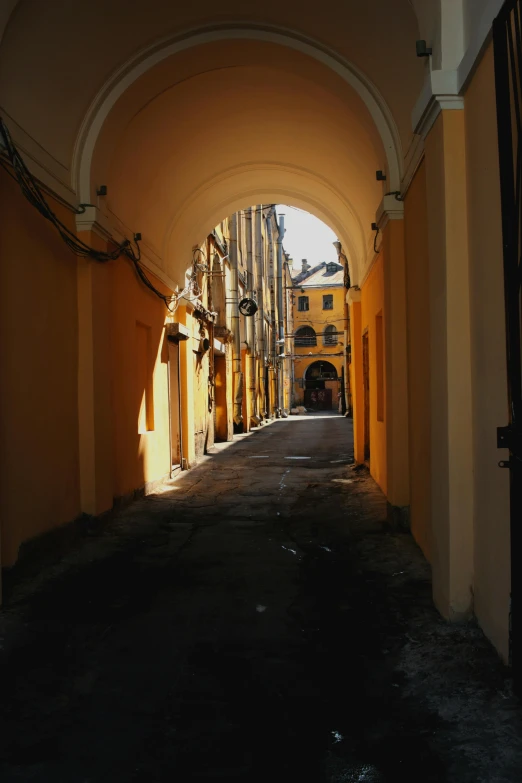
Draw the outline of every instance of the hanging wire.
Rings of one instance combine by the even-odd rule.
[[[146,273],[141,263],[141,251],[139,245],[139,237],[135,234],[133,243],[127,238],[121,243],[116,243],[113,251],[96,250],[82,240],[62,222],[52,210],[42,191],[20,155],[2,118],[0,118],[0,141],[3,148],[0,152],[0,164],[12,179],[17,182],[24,196],[39,213],[54,226],[64,242],[75,255],[104,263],[115,260],[123,255],[131,261],[140,280],[152,293],[162,300],[169,311],[174,314],[182,297],[192,301],[199,299],[203,293],[197,278],[197,272],[207,272],[207,265],[196,262],[197,253],[201,253],[206,263],[206,258],[203,250],[195,250],[193,254],[192,269],[187,283],[183,290],[172,295],[165,295],[154,285]],[[87,207],[95,205],[87,204],[80,204],[77,210],[73,210],[75,214],[84,214]]]

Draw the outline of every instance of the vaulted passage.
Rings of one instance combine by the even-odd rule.
[[[285,777],[312,770],[316,780],[411,779],[479,780],[481,760],[460,771],[446,752],[447,715],[436,676],[426,672],[431,697],[421,698],[418,686],[426,644],[443,655],[448,639],[478,645],[477,669],[486,689],[511,672],[516,693],[522,693],[522,581],[518,579],[521,542],[520,204],[516,184],[522,176],[518,31],[522,0],[325,0],[320,9],[292,0],[249,7],[237,0],[198,0],[184,8],[167,0],[91,0],[82,10],[67,0],[5,0],[0,7],[0,305],[2,403],[0,407],[0,561],[8,614],[14,599],[47,659],[40,669],[26,651],[13,663],[19,683],[28,667],[43,690],[36,711],[55,710],[50,736],[30,732],[35,776],[69,779],[73,757],[93,765],[93,779],[132,779],[162,779],[158,758],[233,779],[268,779],[279,750],[285,750]],[[328,257],[292,258],[287,239],[292,214],[314,215],[330,233]],[[119,727],[106,772],[96,767],[94,715]],[[6,714],[4,770],[17,776],[23,747]],[[81,650],[84,630],[98,658],[74,671],[66,646]],[[62,630],[47,641],[37,604],[48,619],[56,602]],[[129,716],[147,699],[152,698],[146,733]],[[92,566],[66,567],[71,549],[80,543],[77,559],[95,552]],[[21,724],[26,696],[10,688],[10,703]],[[42,588],[26,600],[18,590],[30,574]],[[505,668],[488,679],[489,643]],[[70,754],[56,750],[60,725],[69,733]],[[199,699],[203,705],[200,729],[189,735]],[[52,565],[64,579],[37,581]],[[231,753],[237,728],[244,755]],[[79,616],[64,619],[78,595]],[[82,724],[95,745],[81,745]],[[114,691],[126,706],[111,703]]]
[[[282,420],[224,447],[159,493],[118,514],[108,529],[92,533],[89,541],[36,584],[26,583],[11,595],[7,647],[2,647],[2,690],[0,734],[0,774],[5,783],[21,780],[69,782],[78,778],[103,781],[230,780],[252,783],[275,779],[329,781],[434,781],[517,780],[522,759],[522,739],[505,725],[506,674],[476,627],[445,627],[431,604],[429,569],[409,535],[385,528],[386,500],[367,472],[353,466],[351,422],[332,413]],[[465,720],[473,703],[473,722]]]

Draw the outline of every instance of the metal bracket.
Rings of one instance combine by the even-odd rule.
[[[522,452],[522,438],[521,433],[510,425],[505,427],[497,427],[497,448],[506,448],[517,455]]]

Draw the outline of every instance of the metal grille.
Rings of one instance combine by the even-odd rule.
[[[303,327],[297,331],[295,335],[295,347],[308,347],[317,345],[317,339],[315,331],[310,327]]]
[[[522,447],[522,391],[521,324],[522,178],[522,0],[507,0],[493,25],[499,159],[501,192],[506,333],[509,423],[497,431],[498,448],[509,448],[511,458],[498,464],[510,470],[511,541],[511,628],[510,651],[516,690],[522,693]]]

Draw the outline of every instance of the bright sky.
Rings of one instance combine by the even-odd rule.
[[[294,268],[300,268],[301,261],[304,257],[312,267],[323,261],[338,261],[337,252],[332,244],[337,238],[333,231],[319,219],[307,212],[285,205],[277,205],[277,214],[285,214],[285,236],[283,242],[284,249],[294,260]]]

